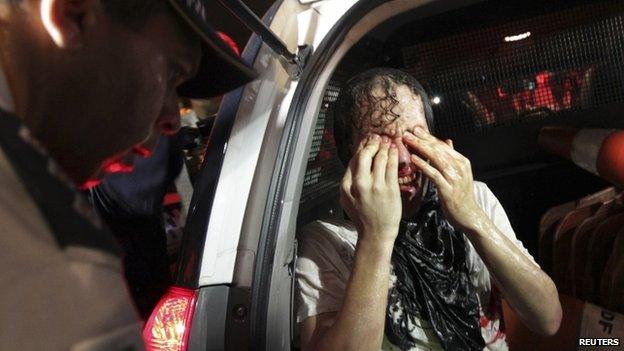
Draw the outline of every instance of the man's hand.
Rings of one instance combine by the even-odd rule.
[[[393,245],[398,232],[402,209],[398,179],[398,150],[389,138],[371,135],[360,143],[358,150],[349,165],[341,184],[341,204],[355,225],[358,233],[358,239],[351,271],[340,311],[307,318],[302,325],[302,350],[334,350],[373,351],[381,349],[383,339],[388,288]]]
[[[485,214],[475,201],[472,170],[469,160],[453,149],[451,141],[443,142],[428,133],[417,126],[413,133],[404,133],[404,143],[423,157],[412,154],[411,158],[414,163],[437,187],[442,207],[446,216],[453,226],[465,231],[478,221],[474,220]],[[426,160],[431,161],[430,165]]]
[[[444,143],[421,129],[415,129],[414,134],[408,133],[404,136],[405,143],[423,157],[412,155],[412,160],[425,176],[435,183],[446,216],[456,228],[464,231],[483,260],[492,276],[492,280],[501,291],[514,310],[532,331],[545,335],[553,335],[559,328],[562,314],[556,287],[550,278],[535,264],[504,234],[496,226],[477,203],[474,195],[472,171],[468,160],[453,149],[451,141]],[[424,159],[428,159],[432,164],[427,163]]]
[[[395,239],[397,235],[402,209],[398,179],[398,151],[395,145],[388,138],[372,135],[362,141],[355,155],[352,159],[342,181],[340,203],[356,226],[360,240],[393,245]]]

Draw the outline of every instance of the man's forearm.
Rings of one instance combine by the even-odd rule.
[[[317,350],[379,350],[383,339],[388,288],[392,247],[391,243],[361,242],[357,244],[352,271],[347,286],[342,308],[338,314],[333,325],[318,343]]]
[[[556,288],[551,279],[520,250],[516,245],[499,230],[489,218],[484,216],[475,218],[474,226],[465,231],[473,245],[487,266],[497,287],[502,291],[506,299],[514,310],[530,329],[541,334],[554,334],[558,329],[561,318],[561,309]]]

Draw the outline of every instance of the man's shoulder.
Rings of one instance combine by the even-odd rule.
[[[136,324],[137,319],[121,273],[121,264],[118,258],[93,249],[73,247],[63,250],[57,244],[47,222],[0,148],[0,233],[0,263],[4,268],[0,273],[0,282],[7,283],[9,288],[4,289],[0,295],[5,303],[0,311],[0,324],[5,325],[5,330],[0,331],[0,345],[19,345],[27,349],[40,349],[43,343],[54,349],[67,349],[70,343],[84,342],[84,346],[105,345],[110,340],[118,344],[122,339],[130,343],[140,334],[123,328]],[[62,314],[63,323],[49,323]],[[83,319],[85,314],[91,316],[88,320]],[[54,336],[63,335],[61,340]]]
[[[34,201],[30,197],[26,189],[19,179],[14,169],[10,164],[3,151],[0,148],[0,223],[3,223],[3,229],[7,231],[24,230],[31,233],[44,232],[48,230],[48,228]],[[5,239],[10,239],[11,236],[5,234]]]
[[[473,184],[473,188],[476,196],[493,196],[492,192],[486,183],[479,181],[474,181]]]
[[[336,218],[332,219],[316,220],[306,225],[298,232],[298,240],[337,240],[351,242],[354,244],[357,240],[357,232],[352,222],[345,219]]]
[[[358,236],[354,224],[348,220],[336,218],[334,219],[316,220],[304,226],[297,234],[299,244],[302,254],[311,250],[325,255],[334,254],[337,252],[344,256],[345,250],[350,251],[354,251]]]
[[[498,203],[498,200],[487,184],[479,181],[474,181],[473,187],[476,201],[486,211],[490,209]]]

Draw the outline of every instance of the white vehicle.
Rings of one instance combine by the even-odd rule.
[[[537,256],[537,225],[542,214],[550,207],[607,187],[607,182],[539,149],[536,138],[542,126],[561,123],[585,127],[622,128],[621,106],[624,102],[624,4],[620,1],[342,0],[282,0],[274,4],[262,21],[276,37],[253,35],[241,56],[261,74],[259,79],[227,95],[222,103],[189,211],[175,285],[156,308],[145,331],[149,341],[148,350],[297,350],[293,269],[297,258],[296,229],[316,219],[343,215],[337,200],[337,188],[343,172],[332,143],[332,105],[343,83],[353,74],[376,66],[391,66],[407,70],[421,81],[432,98],[438,134],[454,140],[455,147],[472,161],[475,179],[486,181],[505,207],[520,240]],[[238,8],[242,21],[254,21],[245,12]],[[236,9],[239,1],[221,1]]]

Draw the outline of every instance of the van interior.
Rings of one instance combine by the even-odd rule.
[[[338,201],[338,188],[344,169],[337,157],[332,130],[334,103],[342,87],[351,76],[370,68],[383,66],[403,69],[418,79],[428,92],[434,110],[437,138],[454,140],[455,148],[471,160],[475,179],[486,183],[505,208],[517,236],[546,272],[554,278],[555,272],[553,239],[539,241],[545,230],[539,223],[549,210],[563,204],[574,204],[551,222],[551,233],[563,217],[579,204],[578,200],[613,186],[606,180],[580,168],[569,160],[548,153],[537,144],[541,128],[548,126],[565,126],[574,128],[621,129],[624,125],[624,2],[579,0],[527,1],[484,1],[448,12],[414,20],[414,13],[408,12],[392,18],[368,33],[345,55],[326,87],[313,138],[302,188],[297,227],[302,227],[314,220],[344,216]],[[605,307],[606,303],[597,296],[583,295],[566,276],[555,279],[561,293]],[[597,202],[620,201],[617,186]],[[566,255],[566,263],[584,265],[577,256]],[[596,208],[586,213],[571,230],[596,213]],[[624,209],[619,207],[603,219],[623,213]],[[623,306],[607,306],[624,314]]]

